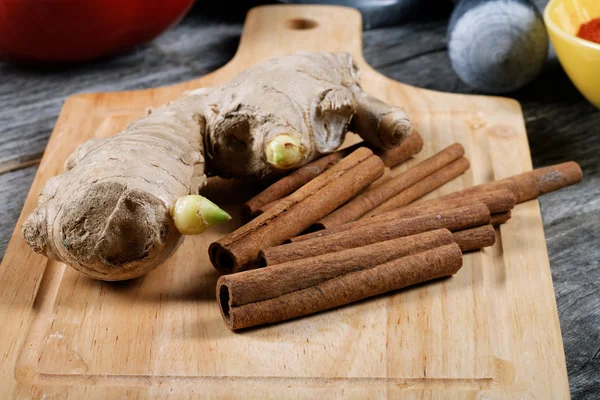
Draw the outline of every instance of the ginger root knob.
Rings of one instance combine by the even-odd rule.
[[[175,226],[180,233],[184,235],[196,235],[202,233],[212,225],[229,221],[231,216],[205,197],[198,195],[188,195],[179,198],[169,211],[174,221]]]
[[[278,135],[268,142],[265,148],[265,154],[268,162],[274,167],[278,169],[289,169],[294,167],[301,163],[305,157],[306,149],[301,143],[299,139],[296,137],[285,134]]]

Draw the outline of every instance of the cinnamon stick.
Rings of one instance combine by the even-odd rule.
[[[253,218],[258,216],[262,214],[271,208],[278,202],[282,199],[278,199],[274,201],[273,201],[262,206],[255,210],[251,216],[249,217]]]
[[[517,204],[530,200],[535,199],[541,195],[572,185],[581,181],[583,177],[581,167],[575,162],[564,163],[537,169],[500,180],[471,187],[447,195],[441,198],[451,198],[489,191],[503,188],[511,190],[515,196]]]
[[[330,279],[316,285],[265,300],[241,304],[238,297],[244,291],[228,285],[228,276],[220,277],[217,283],[217,299],[222,316],[227,326],[234,330],[281,321],[329,309],[426,281],[454,274],[462,267],[462,254],[458,245],[454,243],[387,262],[374,267],[353,272]],[[260,271],[268,271],[269,268]]]
[[[491,214],[490,224],[494,226],[496,226],[507,222],[511,217],[511,212],[509,209],[509,211]]]
[[[393,197],[364,215],[362,218],[367,218],[382,214],[407,205],[436,189],[448,182],[464,173],[469,168],[470,164],[468,160],[463,157],[453,162],[446,167],[436,172],[417,183],[406,190]]]
[[[514,208],[516,201],[514,194],[509,189],[497,189],[461,196],[436,198],[428,200],[413,203],[410,205],[386,214],[403,215],[411,215],[414,213],[424,212],[429,210],[434,211],[464,206],[475,203],[482,203],[487,206],[491,214],[506,212]],[[384,219],[383,214],[372,218]]]
[[[340,150],[322,157],[301,167],[297,170],[282,178],[251,199],[243,205],[242,212],[246,220],[253,218],[263,213],[278,201],[296,190],[338,162],[345,156],[360,146],[365,144],[360,142],[359,144]],[[423,146],[423,141],[420,135],[414,130],[411,135],[398,146],[391,149],[382,150],[377,148],[376,153],[382,160],[387,168],[391,168],[397,166],[421,151]]]
[[[375,190],[379,187],[387,182],[392,179],[391,170],[386,167],[382,176],[375,181],[360,193],[364,193],[368,191]],[[254,212],[254,217],[262,214],[269,209],[275,205],[280,199],[274,201],[259,208]]]
[[[262,215],[218,241],[211,244],[209,248],[209,254],[212,264],[220,271],[229,273],[251,268],[257,261],[261,249],[280,244],[289,238],[301,232],[317,221],[337,208],[381,176],[385,168],[380,158],[374,155],[371,150],[361,147],[332,167],[281,201]]]
[[[380,222],[413,217],[445,210],[467,206],[477,203],[481,203],[485,204],[491,213],[502,213],[511,210],[515,204],[515,198],[512,192],[507,189],[500,189],[487,192],[475,193],[471,195],[459,196],[451,198],[433,199],[409,206],[370,218],[370,222]],[[366,219],[348,223],[331,228],[294,237],[289,240],[289,242],[297,242],[317,237],[323,237],[335,233],[355,228],[362,225]]]
[[[414,185],[422,181],[427,177],[443,169],[456,160],[461,158],[464,154],[464,147],[457,143],[448,147],[431,157],[419,163],[393,178],[378,188],[364,192],[317,223],[319,229],[324,229],[346,223],[357,219]],[[469,165],[465,158],[461,165]],[[439,174],[435,176],[439,179]]]
[[[338,276],[364,269],[370,268],[388,261],[453,243],[452,233],[446,229],[442,229],[404,237],[338,252],[325,254],[275,265],[269,265],[268,268],[257,269],[229,275],[224,281],[239,294],[232,305],[244,304],[264,300],[315,285]]]
[[[380,187],[384,185],[388,182],[393,179],[393,176],[390,168],[389,167],[385,167],[383,175],[366,188],[362,193],[379,189]]]
[[[479,249],[491,246],[495,243],[495,233],[493,225],[489,224],[478,227],[457,231],[452,233],[454,241],[458,244],[463,252]]]
[[[444,228],[455,231],[488,224],[490,220],[490,215],[486,206],[482,204],[474,204],[469,206],[442,211],[410,218],[380,222],[373,222],[367,219],[354,229],[339,232],[323,237],[317,237],[302,241],[266,248],[261,253],[261,262],[265,265],[272,265],[344,250],[411,235],[432,230]]]
[[[423,146],[423,140],[419,133],[413,130],[413,133],[400,144],[400,145],[390,149],[382,150],[376,150],[375,152],[382,160],[385,166],[392,168],[404,162],[422,150]]]
[[[341,160],[344,156],[344,152],[339,151],[324,156],[303,166],[272,184],[263,191],[255,196],[244,204],[242,210],[243,214],[247,217],[254,217],[257,210],[266,205],[274,202],[292,193]]]

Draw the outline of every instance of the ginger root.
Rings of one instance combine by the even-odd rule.
[[[303,165],[326,153],[330,153],[340,146],[350,125],[367,143],[379,148],[389,148],[398,145],[411,133],[411,123],[403,109],[385,104],[362,91],[359,84],[359,72],[350,55],[345,53],[299,53],[270,60],[248,69],[223,86],[193,90],[129,125],[123,132],[106,139],[95,139],[84,144],[67,160],[65,172],[49,180],[40,195],[38,207],[23,224],[22,230],[26,240],[33,250],[72,266],[90,277],[105,280],[121,280],[137,277],[156,267],[176,250],[184,234],[201,232],[212,223],[228,219],[224,213],[201,220],[190,216],[190,203],[177,209],[178,199],[199,193],[209,175],[245,179],[265,179]]]

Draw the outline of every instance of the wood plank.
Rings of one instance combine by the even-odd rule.
[[[564,358],[538,203],[531,202],[517,206],[512,221],[501,228],[501,241],[491,249],[466,256],[465,267],[454,277],[302,319],[237,334],[230,333],[222,323],[214,299],[215,272],[207,261],[206,245],[234,227],[234,222],[188,240],[168,263],[142,278],[119,284],[93,281],[56,262],[49,262],[28,250],[17,229],[0,268],[0,284],[7,289],[0,294],[0,313],[8,340],[0,342],[2,388],[9,393],[29,397],[46,393],[92,397],[167,395],[172,388],[182,397],[243,395],[258,397],[313,397],[345,394],[358,397],[394,397],[401,394],[418,398],[513,397],[569,397]],[[302,49],[349,51],[359,60],[366,89],[391,102],[407,106],[425,140],[425,150],[412,164],[454,141],[463,143],[472,162],[472,170],[462,178],[439,190],[436,194],[532,169],[521,111],[517,103],[507,99],[443,94],[417,89],[387,79],[371,69],[361,57],[360,22],[354,10],[292,7],[257,9],[250,15],[240,49],[230,64],[204,78],[181,85],[146,91],[74,96],[66,102],[21,215],[21,219],[35,207],[37,195],[44,181],[60,171],[60,163],[78,142],[95,135],[113,134],[150,105],[157,105],[190,88],[221,83],[245,67],[268,57]],[[319,23],[317,30],[287,31],[283,22],[290,18],[315,18]],[[237,204],[223,205],[237,217]]]

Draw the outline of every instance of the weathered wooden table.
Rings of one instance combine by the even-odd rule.
[[[540,200],[564,343],[572,395],[577,399],[596,399],[600,392],[600,222],[600,112],[586,102],[569,81],[552,53],[546,69],[538,79],[512,96],[521,102],[525,116],[534,166],[538,167],[570,160],[576,161],[582,166],[585,178],[581,184],[545,196]],[[153,42],[121,56],[79,66],[43,69],[0,63],[0,255],[3,255],[55,121],[65,98],[74,93],[136,89],[176,83],[203,75],[225,64],[235,53],[242,25],[243,10],[223,16],[200,3],[179,25]],[[379,71],[395,79],[412,85],[449,92],[473,93],[452,71],[446,52],[446,15],[400,26],[373,30],[364,33],[364,53],[368,62]],[[546,0],[536,0],[539,7],[543,6]]]

